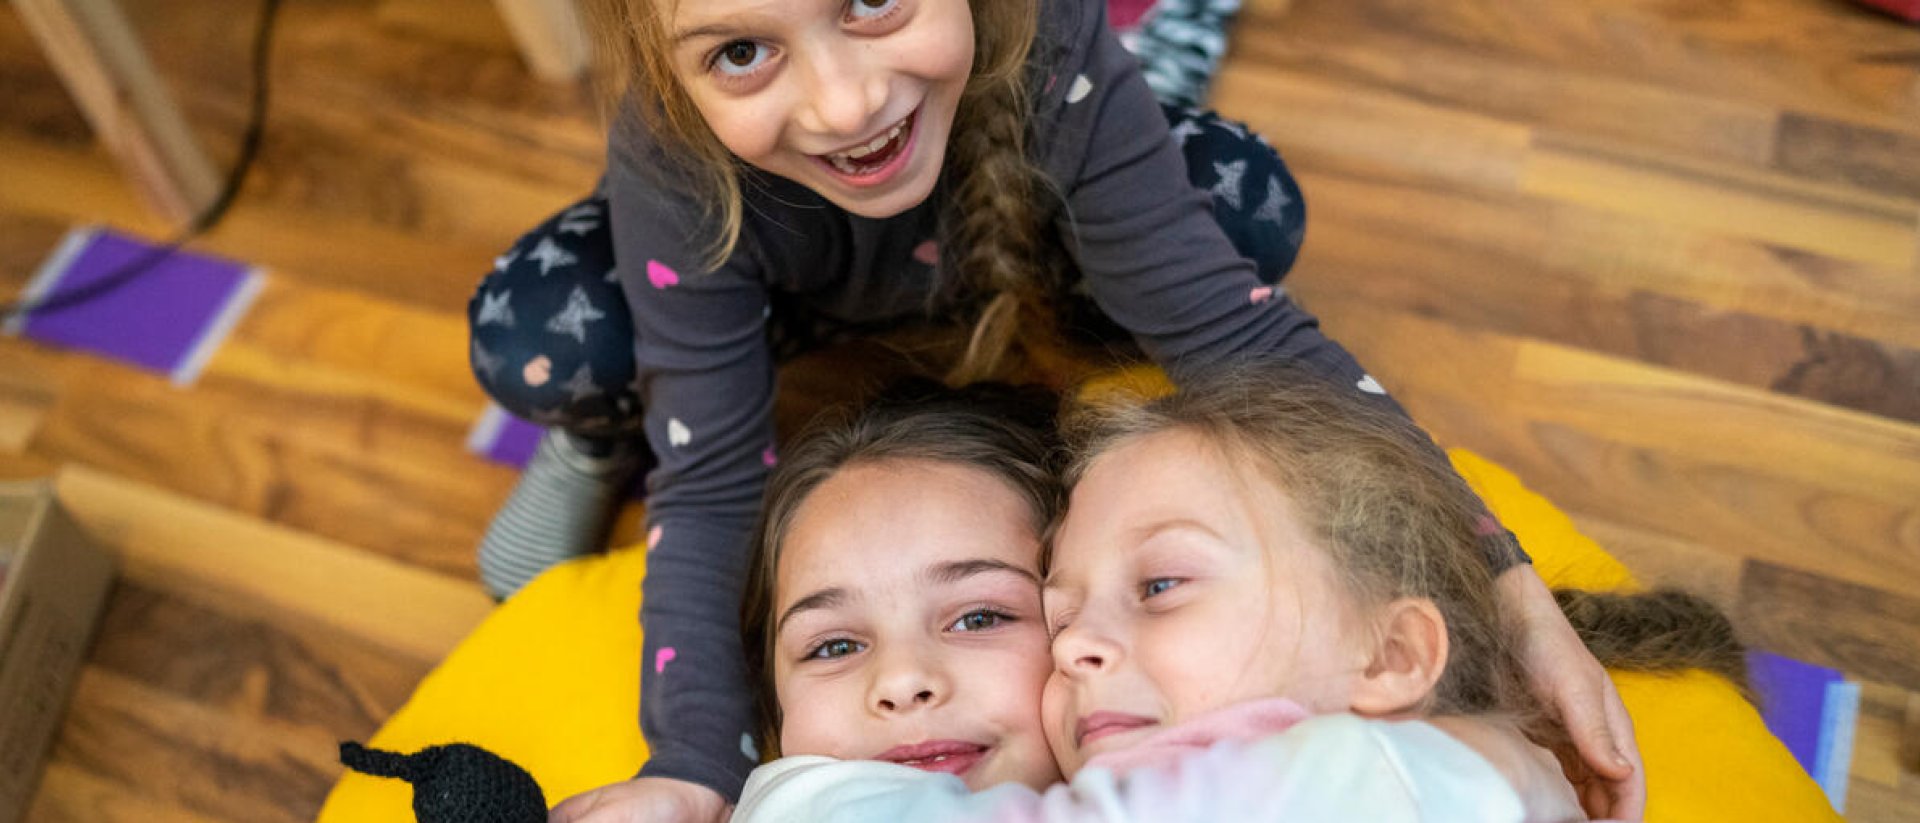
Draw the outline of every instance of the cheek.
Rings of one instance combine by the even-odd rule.
[[[1056,672],[1048,678],[1043,691],[1041,711],[1043,726],[1048,746],[1064,771],[1070,773],[1078,767],[1078,758],[1073,752],[1065,731],[1067,724],[1066,720],[1074,711],[1069,684],[1065,677]]]
[[[878,47],[884,50],[884,63],[900,74],[933,83],[964,83],[972,72],[974,57],[973,27],[966,2],[942,3],[937,9],[931,4],[923,5],[920,14],[924,17],[898,35],[881,40]]]
[[[991,696],[986,704],[1003,717],[1010,727],[1039,734],[1042,694],[1054,667],[1044,632],[1031,627],[1020,637],[1015,638],[962,663],[977,693]]]
[[[701,115],[718,140],[732,153],[751,164],[760,165],[774,155],[778,148],[784,123],[775,89],[767,88],[750,97],[731,97],[715,94],[696,94],[694,98]]]
[[[913,74],[935,81],[964,83],[971,73],[974,56],[971,37],[965,39],[923,38],[907,56]]]
[[[782,755],[824,755],[838,757],[857,756],[857,742],[850,730],[858,728],[861,695],[846,682],[832,681],[789,681],[778,685],[783,721],[779,732]]]
[[[1002,735],[1005,759],[990,780],[1019,782],[1035,788],[1042,788],[1056,781],[1059,776],[1051,746],[1051,724],[1046,721],[1046,694],[1053,668],[1044,632],[1034,632],[1035,636],[988,659],[972,661],[971,670],[978,673],[973,682],[982,702],[974,704],[992,716]]]
[[[1206,610],[1192,609],[1161,617],[1140,635],[1135,652],[1142,670],[1160,692],[1173,716],[1184,718],[1243,701],[1273,696],[1276,670],[1287,668],[1293,650],[1288,640],[1283,651],[1263,629],[1269,628],[1247,618],[1249,610],[1235,609]]]
[[[941,62],[949,75],[964,79],[971,73],[975,56],[975,32],[970,4],[964,0],[950,0],[946,12],[950,16],[944,19],[947,30],[945,36],[937,38]]]

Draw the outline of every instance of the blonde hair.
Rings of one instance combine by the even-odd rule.
[[[1027,153],[1030,106],[1027,64],[1038,29],[1038,4],[1033,0],[969,0],[974,22],[975,63],[959,105],[946,159],[954,197],[943,213],[944,246],[959,250],[948,257],[959,265],[961,284],[996,294],[976,323],[964,355],[947,378],[955,386],[1002,372],[1005,355],[1015,341],[1028,341],[1029,350],[1051,341],[1052,316],[1046,308],[1052,279],[1045,247],[1046,215],[1037,198],[1050,187]],[[709,271],[723,264],[736,250],[745,220],[741,162],[718,141],[674,71],[667,27],[660,4],[681,0],[582,0],[599,42],[597,54],[602,110],[610,117],[636,116],[674,164],[682,182],[702,197],[704,223],[712,231],[702,244],[702,263]],[[622,102],[630,99],[650,102],[623,111]]]
[[[1444,714],[1525,713],[1531,706],[1494,586],[1494,575],[1481,552],[1475,530],[1481,510],[1477,499],[1435,449],[1419,445],[1424,435],[1408,421],[1365,402],[1350,388],[1334,387],[1316,375],[1280,362],[1250,362],[1202,370],[1172,395],[1156,399],[1126,398],[1078,409],[1065,428],[1071,459],[1066,479],[1069,490],[1101,454],[1128,442],[1163,431],[1188,431],[1203,437],[1229,462],[1271,482],[1288,495],[1306,533],[1331,557],[1333,571],[1361,615],[1399,598],[1429,598],[1444,617],[1452,651],[1425,709]]]
[[[1445,457],[1411,421],[1363,399],[1354,389],[1292,365],[1258,359],[1201,370],[1172,395],[1155,399],[1123,396],[1083,407],[1070,415],[1063,434],[1071,457],[1064,481],[1069,492],[1101,454],[1150,434],[1187,431],[1205,438],[1226,459],[1285,490],[1304,529],[1330,557],[1338,580],[1362,615],[1404,597],[1429,599],[1443,615],[1451,652],[1424,710],[1439,714],[1498,714],[1514,717],[1541,741],[1557,740],[1564,731],[1546,723],[1529,690],[1514,642],[1520,635],[1502,606],[1482,538],[1487,510]],[[1702,666],[1745,688],[1744,663],[1731,624],[1713,605],[1674,590],[1626,596],[1562,591],[1557,597],[1584,642],[1609,667],[1661,673]]]

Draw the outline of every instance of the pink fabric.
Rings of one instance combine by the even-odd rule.
[[[1122,31],[1135,28],[1157,2],[1157,0],[1108,0],[1110,25],[1113,29]]]
[[[1184,757],[1204,751],[1217,743],[1229,740],[1253,741],[1285,731],[1308,717],[1308,712],[1296,702],[1281,697],[1235,705],[1204,714],[1182,723],[1151,734],[1134,745],[1095,756],[1085,765],[1089,768],[1102,767],[1121,774],[1139,769],[1169,766]]]

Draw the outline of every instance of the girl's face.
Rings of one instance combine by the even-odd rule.
[[[1071,776],[1095,754],[1129,745],[1155,729],[1237,703],[1275,697],[1292,698],[1314,713],[1348,711],[1350,693],[1368,657],[1324,552],[1312,543],[1296,520],[1290,500],[1271,483],[1224,460],[1209,439],[1177,429],[1132,440],[1097,458],[1075,489],[1055,544],[1054,563],[1045,588],[1045,610],[1054,634],[1055,671],[1046,685],[1043,710],[1050,743],[1064,773]]]
[[[974,790],[1013,780],[1039,789],[1059,779],[1041,724],[1040,695],[1053,664],[1041,615],[1037,570],[1038,546],[1029,505],[1002,481],[977,468],[920,460],[894,460],[845,468],[817,487],[799,508],[781,550],[775,581],[774,682],[784,717],[780,737],[782,753],[896,762],[926,770],[957,774]]]
[[[748,164],[806,186],[849,212],[871,218],[890,218],[926,200],[939,176],[951,127],[974,60],[974,32],[968,0],[655,0],[667,4],[671,55],[677,75],[720,142]]]

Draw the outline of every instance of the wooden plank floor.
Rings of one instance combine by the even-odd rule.
[[[1853,820],[1920,819],[1920,32],[1831,0],[1737,0],[1703,5],[1641,0],[1249,0],[1215,103],[1277,144],[1304,180],[1312,224],[1291,288],[1443,442],[1475,448],[1512,468],[1648,579],[1682,582],[1722,601],[1755,644],[1844,669],[1868,684],[1853,771]],[[533,81],[485,0],[304,0],[287,4],[276,43],[274,109],[260,164],[233,216],[200,245],[269,268],[269,289],[190,390],[91,358],[0,338],[0,476],[53,475],[82,522],[128,558],[30,820],[310,820],[335,775],[334,741],[369,734],[488,605],[473,581],[472,546],[514,477],[463,452],[463,438],[484,401],[465,369],[464,303],[478,275],[514,236],[589,187],[599,170],[600,134],[586,93]],[[8,6],[0,21],[0,291],[14,293],[69,226],[92,222],[163,234],[104,155]],[[230,161],[243,118],[251,15],[209,0],[127,4],[217,162]],[[832,380],[792,371],[790,418]]]

